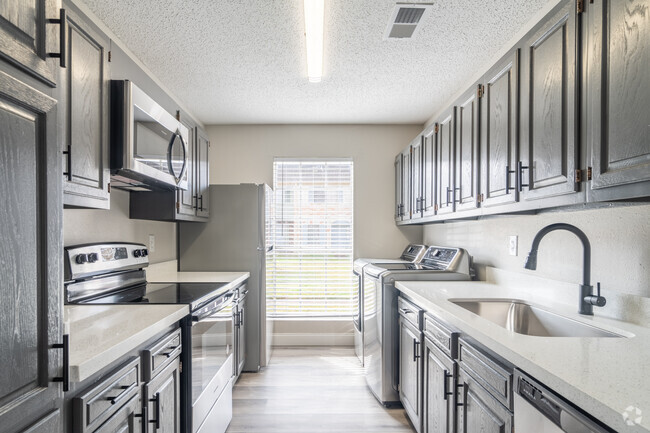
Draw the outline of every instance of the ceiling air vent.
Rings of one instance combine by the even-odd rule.
[[[384,35],[384,39],[393,38],[412,38],[420,27],[419,24],[423,22],[432,5],[431,3],[398,3],[393,10],[386,31]]]

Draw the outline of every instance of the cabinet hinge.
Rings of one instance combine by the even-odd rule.
[[[477,98],[482,98],[484,94],[484,86],[480,84],[479,83],[477,90]]]
[[[578,183],[582,182],[582,170],[580,169],[576,169],[575,172],[575,182]]]
[[[109,181],[107,188],[107,192],[110,193],[111,189],[111,185]]]
[[[176,203],[176,207],[177,213],[180,209],[180,203],[178,200]]]
[[[587,170],[587,180],[590,181],[592,180],[592,167],[588,167]]]
[[[477,203],[482,203],[484,200],[484,193],[483,195],[482,193],[477,195]]]
[[[440,209],[439,208],[438,204],[435,204],[434,209],[436,212]]]
[[[179,373],[182,373],[182,369],[183,365],[182,362],[179,362]]]
[[[576,0],[576,12],[579,14],[584,12],[584,0]]]
[[[175,116],[177,121],[180,121],[181,116],[180,111],[181,110],[177,110],[176,112],[176,116]]]
[[[436,124],[435,127],[434,132],[437,134],[439,131],[439,124]]]
[[[108,62],[111,62],[112,60],[112,51],[108,51]]]

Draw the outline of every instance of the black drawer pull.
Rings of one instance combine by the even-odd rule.
[[[444,394],[443,396],[444,400],[447,400],[449,396],[453,395],[454,394],[447,389],[449,389],[448,384],[448,379],[453,378],[453,375],[451,374],[446,370],[444,370],[443,390]]]
[[[120,386],[119,390],[120,389],[124,390],[120,394],[114,397],[107,397],[106,399],[111,402],[111,406],[117,404],[128,395],[130,390],[134,388],[135,388],[136,384],[135,383],[128,386]]]

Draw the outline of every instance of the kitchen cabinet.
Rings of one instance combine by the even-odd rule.
[[[419,326],[419,319],[420,313],[418,308],[400,298],[398,302],[399,318],[399,396],[406,412],[417,432],[421,432],[422,417],[421,419],[422,402],[421,398],[422,392],[422,336]]]
[[[109,74],[108,63],[109,39],[77,14],[71,5],[64,2],[67,11],[66,20],[66,34],[67,48],[65,53],[67,67],[61,69],[57,96],[59,103],[59,141],[63,158],[64,193],[63,200],[65,206],[106,209],[110,207],[108,150]]]
[[[178,355],[156,376],[144,386],[144,398],[148,405],[148,412],[149,431],[152,433],[180,433],[180,363]]]
[[[648,73],[650,64],[650,0],[631,0],[625,1],[597,0],[585,3],[583,48],[586,59],[585,90],[586,96],[586,139],[588,151],[588,166],[591,170],[591,181],[587,191],[588,201],[616,200],[650,196],[650,92],[650,79]]]
[[[454,106],[445,111],[436,124],[437,126],[437,168],[438,172],[437,185],[437,215],[449,214],[455,210],[455,175],[456,123],[456,107]]]
[[[430,338],[425,338],[424,345],[423,398],[423,433],[455,433],[456,384],[456,362],[439,349]]]
[[[96,433],[112,433],[116,432],[123,433],[140,433],[146,430],[142,426],[143,420],[142,422],[140,411],[142,410],[140,398],[136,396],[132,398],[116,412],[102,425],[98,429],[93,432]]]
[[[402,221],[402,209],[403,205],[402,194],[402,154],[400,153],[395,157],[394,166],[395,181],[394,202],[395,206],[394,207],[395,212],[394,214],[394,218],[396,222]]]
[[[575,0],[564,0],[533,29],[520,42],[521,84],[520,161],[514,169],[515,183],[522,202],[531,202],[546,198],[545,203],[536,206],[568,204],[584,201],[584,194],[575,194],[580,190],[577,171],[580,171],[579,146],[577,131],[577,94],[576,25]]]
[[[396,187],[395,195],[396,208],[395,219],[398,221],[410,220],[411,216],[411,210],[410,206],[411,200],[411,149],[410,146],[396,156],[395,165]]]
[[[187,145],[188,151],[188,163],[186,171],[188,190],[134,192],[130,192],[130,219],[142,219],[174,222],[178,221],[205,222],[209,217],[209,143],[206,133],[189,121],[183,121],[190,131],[190,141]]]
[[[421,215],[423,218],[430,217],[435,215],[436,198],[435,193],[437,171],[436,160],[436,126],[432,125],[424,131],[422,135],[422,184]]]
[[[482,85],[484,100],[482,104],[482,114],[481,119],[483,127],[481,131],[481,169],[482,179],[481,183],[482,207],[490,207],[518,202],[518,194],[515,182],[515,169],[518,159],[518,137],[517,133],[519,90],[519,49],[513,49],[491,68],[484,77]]]
[[[27,431],[58,431],[61,427],[60,402],[67,373],[63,367],[63,354],[67,349],[62,333],[62,255],[63,241],[62,236],[61,161],[56,138],[57,103],[49,94],[52,89],[0,60],[3,66],[0,77],[0,195],[3,199],[0,209],[0,237],[4,246],[0,251],[0,299],[0,363],[3,369],[0,385],[0,424],[4,433]],[[37,25],[33,12],[25,2],[9,1],[0,6],[1,49],[6,56],[8,46],[16,57],[13,61],[23,60],[38,69],[38,65],[18,56],[28,52],[16,39],[7,39],[6,26],[13,18],[7,15],[8,9],[22,7],[27,20],[31,17]],[[34,54],[34,60],[41,58]]]
[[[477,83],[470,87],[456,102],[456,139],[454,171],[455,175],[454,193],[455,211],[459,212],[478,209],[480,199],[479,190],[480,121],[482,94],[484,87],[481,83]]]
[[[411,196],[410,207],[412,210],[411,219],[415,219],[421,217],[422,213],[421,207],[422,195],[422,181],[423,169],[422,165],[423,157],[422,159],[423,148],[421,136],[419,136],[410,143],[411,154]]]
[[[62,23],[48,23],[48,19],[58,19],[62,17],[60,9],[60,0],[3,0],[0,4],[0,58],[17,67],[22,71],[34,76],[49,86],[54,87],[56,83],[60,60],[51,59],[51,53],[58,54],[61,46],[65,46],[64,32],[59,31]]]
[[[472,433],[476,432],[489,433],[513,433],[513,414],[503,406],[489,393],[470,376],[465,370],[461,368],[458,377],[458,384],[462,391],[458,398],[460,399],[457,414],[457,424],[459,433]]]
[[[238,379],[243,369],[246,358],[246,298],[248,291],[245,286],[239,287],[239,294],[233,310],[234,336],[234,372],[234,376]]]

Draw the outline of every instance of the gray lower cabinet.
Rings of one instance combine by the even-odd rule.
[[[503,406],[488,392],[463,369],[461,367],[458,377],[458,384],[461,391],[459,397],[457,416],[458,433],[513,433],[513,414]]]
[[[56,101],[47,94],[52,91],[45,85],[31,87],[23,73],[0,60],[4,70],[16,71],[11,74],[0,71],[0,195],[2,202],[0,209],[0,237],[3,247],[0,251],[0,361],[3,370],[0,379],[0,429],[5,433],[14,433],[24,431],[58,431],[61,422],[60,405],[63,388],[61,381],[66,378],[63,369],[63,349],[54,345],[63,344],[62,311],[62,246],[61,162],[56,142]],[[34,2],[3,1],[0,7],[0,29],[7,30],[5,19],[9,7],[24,7],[28,23],[16,23],[25,26],[33,26],[38,24],[33,15]],[[0,32],[0,50],[6,50],[8,44],[17,50],[9,52],[19,55],[22,38],[18,41]]]
[[[587,62],[585,91],[587,103],[585,108],[587,129],[588,164],[592,172],[592,178],[587,192],[589,201],[615,200],[650,196],[650,93],[650,43],[650,0],[598,0],[585,3],[584,31],[584,46]]]
[[[417,432],[421,432],[422,416],[421,418],[422,402],[421,396],[422,392],[422,335],[419,329],[410,322],[405,316],[400,316],[399,323],[399,341],[400,345],[399,358],[399,390],[400,400],[407,414],[414,426]]]
[[[64,206],[107,209],[110,207],[108,150],[109,74],[108,63],[109,39],[78,15],[72,6],[64,2],[67,11],[66,22],[66,35],[67,47],[66,51],[67,67],[61,69],[57,97],[61,108],[59,112],[59,143],[63,157],[64,194]]]
[[[156,376],[144,386],[144,398],[148,405],[148,412],[149,432],[154,433],[180,433],[180,367],[179,357],[176,357]]]
[[[61,43],[59,39],[59,24],[48,24],[47,19],[60,19],[60,0],[3,0],[0,4],[0,58],[16,66],[23,71],[36,77],[48,85],[55,86],[57,78],[59,59],[51,59],[49,53],[58,50]]]
[[[247,318],[246,314],[246,299],[248,291],[246,290],[246,286],[242,286],[239,290],[239,295],[233,310],[234,320],[234,361],[233,365],[234,369],[234,376],[238,379],[243,369],[246,358],[246,322]]]
[[[94,433],[140,433],[146,430],[142,426],[141,412],[142,410],[141,401],[138,396],[134,396],[108,419],[101,427],[94,431]]]
[[[422,416],[424,433],[455,433],[456,381],[457,366],[456,362],[439,349],[431,339],[425,337],[424,346],[423,397],[423,407]]]

